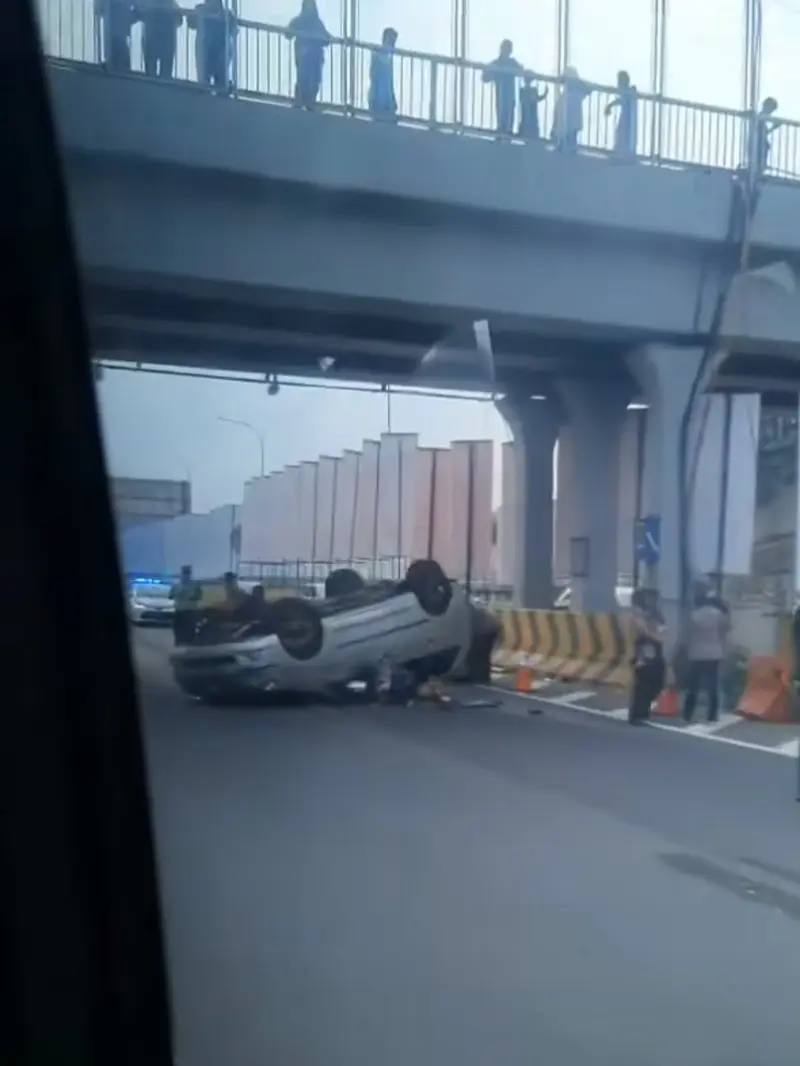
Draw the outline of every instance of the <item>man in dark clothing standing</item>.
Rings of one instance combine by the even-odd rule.
[[[176,0],[138,0],[137,9],[140,13],[143,25],[143,33],[142,44],[145,72],[148,76],[169,79],[173,78],[177,46],[177,32],[183,20],[183,14]]]
[[[189,564],[181,567],[179,582],[171,589],[170,596],[176,606],[173,619],[173,633],[176,646],[192,642],[196,627],[197,613],[202,594],[200,586],[192,578],[192,568]]]

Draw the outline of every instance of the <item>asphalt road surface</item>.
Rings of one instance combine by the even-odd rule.
[[[795,1066],[800,1060],[800,805],[794,802],[793,762],[758,752],[711,744],[550,708],[531,718],[512,702],[504,710],[388,711],[365,708],[207,709],[187,703],[172,687],[165,667],[163,634],[144,633],[136,641],[154,805],[180,1066],[777,1066]]]

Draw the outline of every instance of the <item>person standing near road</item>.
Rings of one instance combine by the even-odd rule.
[[[228,608],[235,611],[250,599],[249,594],[239,585],[237,576],[234,572],[230,571],[224,574],[223,579],[223,588],[226,608]]]
[[[655,590],[637,589],[633,592],[631,602],[634,639],[633,670],[633,682],[628,717],[629,725],[640,725],[649,717],[651,706],[664,688],[666,669],[663,647],[666,632],[658,601],[658,594]]]
[[[717,721],[719,713],[719,697],[720,667],[726,651],[730,626],[730,614],[725,604],[705,587],[699,587],[695,593],[693,609],[689,618],[688,662],[688,679],[683,711],[683,717],[687,723],[692,721],[700,691],[705,689],[707,701],[707,717],[709,722]]]
[[[181,569],[178,583],[170,590],[170,599],[174,602],[175,608],[173,620],[173,633],[176,646],[192,642],[195,631],[198,607],[202,596],[202,591],[199,585],[193,580],[191,565],[183,565]]]

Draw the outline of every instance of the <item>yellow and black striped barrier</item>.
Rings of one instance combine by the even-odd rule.
[[[629,621],[615,613],[579,613],[557,610],[529,610],[517,608],[498,608],[494,612],[501,624],[501,635],[493,659],[496,668],[512,670],[525,663],[542,675],[567,680],[584,681],[628,687],[630,681],[631,637]]]

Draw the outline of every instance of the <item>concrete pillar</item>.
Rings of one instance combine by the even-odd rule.
[[[498,409],[512,432],[514,443],[514,481],[513,506],[506,520],[513,523],[514,534],[509,539],[516,549],[513,566],[515,602],[530,608],[550,608],[553,604],[553,455],[562,415],[560,405],[555,401],[520,395],[505,397],[497,402]]]
[[[617,582],[620,461],[622,437],[632,390],[620,381],[569,381],[557,382],[557,390],[562,399],[566,422],[561,439],[569,438],[573,485],[562,487],[570,492],[573,523],[571,537],[582,539],[588,566],[586,576],[571,576],[572,609],[579,611],[615,611],[617,607],[615,592]]]
[[[659,590],[670,635],[674,641],[680,633],[683,572],[681,523],[690,519],[683,500],[680,441],[684,416],[691,402],[692,406],[687,437],[687,455],[689,463],[698,445],[701,402],[705,388],[715,373],[721,358],[711,361],[699,379],[704,353],[700,348],[675,348],[664,345],[651,345],[628,354],[628,366],[638,381],[648,405],[645,444],[644,482],[642,496],[642,513],[659,515],[661,522],[660,560],[650,580]]]

